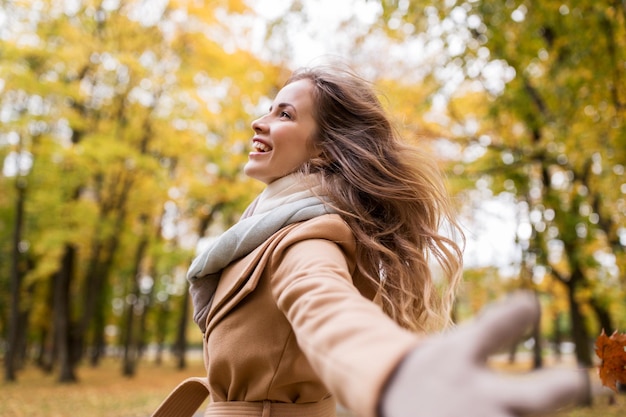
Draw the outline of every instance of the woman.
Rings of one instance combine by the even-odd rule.
[[[187,380],[155,415],[190,415],[209,392],[212,397],[205,416],[334,416],[337,401],[359,416],[464,416],[501,417],[548,410],[584,395],[584,378],[573,372],[553,373],[531,381],[509,380],[482,367],[485,359],[500,343],[514,340],[536,317],[536,306],[529,296],[520,296],[505,306],[495,307],[476,323],[434,336],[424,334],[448,326],[452,299],[461,274],[461,252],[455,241],[439,233],[443,225],[458,232],[444,184],[432,159],[400,141],[371,86],[353,73],[339,68],[319,67],[296,71],[277,95],[268,113],[252,123],[254,135],[245,174],[268,185],[236,224],[194,260],[188,274],[194,307],[194,319],[204,333],[204,352],[208,378]],[[431,272],[431,260],[437,261],[443,279],[436,282]]]

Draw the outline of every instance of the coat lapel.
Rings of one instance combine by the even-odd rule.
[[[287,226],[278,231],[257,248],[244,257],[232,263],[223,270],[214,297],[212,305],[207,318],[207,327],[206,334],[208,335],[217,322],[239,303],[243,299],[255,289],[259,281],[275,247],[290,230],[298,224],[296,223]]]

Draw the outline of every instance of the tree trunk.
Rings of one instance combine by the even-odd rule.
[[[162,356],[164,348],[165,338],[167,331],[167,318],[169,315],[168,301],[167,300],[158,304],[158,307],[155,327],[156,349],[155,364],[160,365],[162,362]]]
[[[134,262],[134,270],[131,279],[131,289],[129,293],[130,297],[127,303],[125,327],[123,365],[122,375],[130,377],[134,376],[138,354],[138,343],[137,339],[135,318],[137,315],[137,306],[140,301],[140,289],[141,263],[148,244],[147,236],[143,236],[137,247]]]
[[[59,378],[59,382],[76,382],[74,351],[75,347],[75,335],[72,334],[72,324],[70,320],[70,301],[71,297],[70,292],[76,254],[76,249],[72,245],[66,244],[64,254],[61,262],[61,266],[54,279],[54,309],[53,318],[55,337],[60,369]]]
[[[585,325],[583,316],[580,310],[580,306],[576,298],[576,280],[573,275],[567,287],[568,289],[568,294],[570,310],[571,328],[573,340],[576,348],[576,359],[579,364],[585,367],[591,367],[592,365],[589,341],[589,336]]]
[[[87,332],[96,313],[99,304],[98,300],[104,291],[105,279],[100,263],[100,259],[102,250],[102,242],[98,240],[91,244],[92,248],[84,281],[82,301],[83,306],[81,314],[81,318],[78,327],[77,342],[82,355],[83,350],[86,343]],[[100,239],[98,232],[95,239]],[[102,217],[100,220],[103,221]]]
[[[28,358],[28,345],[27,330],[29,327],[30,309],[24,309],[20,315],[19,322],[19,326],[20,330],[18,336],[19,337],[17,347],[15,362],[17,371],[21,369],[25,366]]]
[[[78,350],[78,360],[83,355],[87,347],[94,347],[97,343],[96,328],[96,318],[98,314],[102,314],[102,309],[105,308],[105,297],[106,287],[110,271],[113,264],[113,259],[119,245],[119,237],[121,234],[121,225],[120,228],[116,228],[114,235],[104,243],[100,242],[95,243],[90,262],[84,282],[85,284],[83,297],[83,313],[76,337]],[[88,344],[87,335],[90,327],[94,329],[93,338]]]
[[[138,352],[140,358],[144,356],[148,344],[147,341],[147,320],[148,314],[151,308],[152,302],[152,292],[148,293],[150,294],[143,295],[142,300],[143,300],[141,313],[140,315],[138,333]]]
[[[186,330],[189,314],[189,291],[184,291],[183,298],[181,304],[181,311],[179,323],[177,329],[176,340],[174,346],[174,353],[178,360],[177,364],[177,368],[181,370],[186,369],[186,351],[187,345],[186,334]]]
[[[36,363],[44,373],[51,373],[53,369],[56,353],[54,339],[54,325],[52,321],[48,321],[40,328],[40,350]],[[49,315],[51,317],[54,312],[54,274],[49,277],[48,283],[49,289],[47,292],[46,302]]]
[[[95,240],[92,245],[92,252],[85,278],[82,319],[78,327],[76,337],[80,355],[84,354],[84,349],[87,344],[87,333],[98,311],[104,308],[103,298],[113,260],[119,245],[126,216],[126,202],[133,182],[132,177],[124,182],[115,206],[101,206],[100,222],[106,223],[109,215],[114,209],[116,210],[112,233],[102,241],[99,232],[95,234]]]
[[[36,365],[43,371],[47,373],[51,371],[52,367],[51,352],[52,351],[50,341],[49,332],[47,328],[41,328],[39,334],[38,348],[37,355],[35,361]]]
[[[92,344],[90,348],[89,361],[91,366],[95,368],[99,365],[101,359],[105,352],[106,347],[105,342],[105,323],[103,302],[100,302],[94,318],[93,329],[93,337]],[[100,295],[99,300],[104,300],[104,293]]]
[[[134,323],[133,317],[136,303],[138,299],[134,298],[132,299],[127,299],[126,305],[125,320],[124,335],[123,339],[124,343],[123,351],[122,374],[123,376],[130,377],[134,376],[137,356],[136,343],[134,339],[135,336],[133,327]]]
[[[561,317],[561,313],[557,313],[554,318],[554,341],[553,339],[554,347],[555,362],[560,362],[562,358],[562,353],[561,348],[562,340]]]
[[[602,303],[601,301],[594,297],[590,298],[590,304],[593,310],[600,325],[600,328],[604,330],[607,335],[611,335],[615,329],[614,328],[612,319],[608,310]]]
[[[16,207],[12,247],[12,254],[10,272],[10,284],[11,292],[10,313],[8,326],[7,349],[4,360],[5,364],[5,380],[9,382],[16,380],[18,352],[19,345],[21,338],[21,334],[24,330],[20,324],[20,296],[22,280],[22,271],[20,271],[20,246],[23,224],[25,198],[26,184],[26,180],[22,177],[18,175],[15,182],[16,192]]]

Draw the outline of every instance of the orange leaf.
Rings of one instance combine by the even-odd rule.
[[[601,334],[596,340],[596,353],[601,360],[599,368],[599,373],[600,379],[603,385],[617,392],[617,383],[626,384],[626,334],[621,334],[616,331],[608,338],[603,329]]]

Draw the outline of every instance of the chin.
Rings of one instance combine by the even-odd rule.
[[[244,165],[243,172],[248,177],[256,179],[257,177],[254,173],[254,169],[249,166],[249,164],[245,164],[247,165]]]
[[[268,184],[268,181],[262,177],[256,174],[255,174],[253,170],[249,170],[244,168],[243,173],[248,177],[257,180],[266,184]]]

